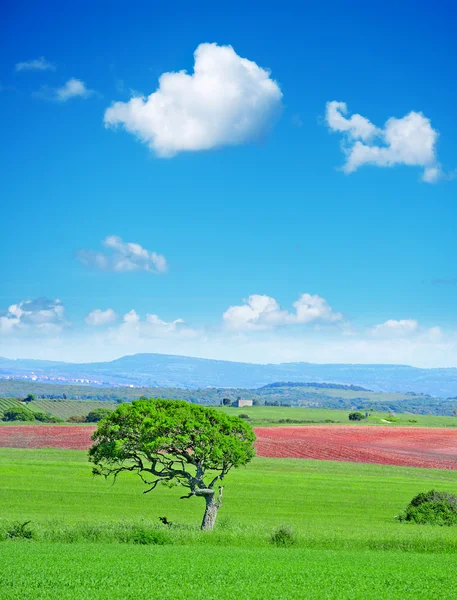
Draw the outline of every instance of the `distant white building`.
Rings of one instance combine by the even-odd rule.
[[[240,408],[243,407],[252,407],[253,405],[253,400],[247,400],[239,399],[234,402],[233,406]]]

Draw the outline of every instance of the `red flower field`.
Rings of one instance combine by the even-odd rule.
[[[457,469],[457,431],[441,428],[423,428],[360,426],[319,426],[305,427],[269,427],[255,429],[257,437],[256,447],[259,456],[285,458],[309,458],[321,460],[329,460],[449,469]],[[26,426],[0,426],[0,447],[30,448],[51,447],[67,449],[87,449],[90,445],[90,437],[95,428],[91,426]]]

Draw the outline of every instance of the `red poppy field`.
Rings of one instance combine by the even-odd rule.
[[[320,460],[327,460],[450,469],[457,469],[457,431],[441,428],[428,428],[344,426],[323,426],[305,427],[261,427],[255,429],[257,437],[256,447],[258,456],[282,458],[308,458]],[[51,447],[66,449],[87,449],[90,445],[90,437],[95,427],[89,426],[35,426],[8,426],[0,427],[0,447],[30,448]]]

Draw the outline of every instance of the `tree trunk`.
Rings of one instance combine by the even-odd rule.
[[[223,488],[221,486],[219,489],[219,497],[217,502],[215,499],[215,491],[212,489],[205,489],[204,493],[198,494],[204,496],[206,504],[205,511],[201,525],[201,529],[205,531],[211,531],[214,527],[216,521],[218,509],[219,509],[222,503],[222,492]]]

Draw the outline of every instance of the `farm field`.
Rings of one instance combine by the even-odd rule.
[[[327,460],[447,469],[457,469],[457,431],[451,429],[429,428],[402,428],[351,426],[326,426],[302,427],[261,427],[255,428],[257,438],[256,447],[258,456],[277,458],[308,458],[320,460]],[[66,449],[88,449],[91,443],[90,438],[95,426],[47,425],[11,425],[0,429],[0,447],[34,448],[51,447]]]
[[[113,545],[73,544],[10,544],[2,560],[0,583],[4,600],[23,600],[48,599],[71,600],[82,598],[110,600],[140,599],[187,600],[191,598],[207,598],[211,600],[256,599],[274,598],[280,600],[297,598],[339,600],[364,600],[372,598],[410,600],[453,599],[457,593],[457,577],[455,573],[455,555],[390,552],[344,551],[298,549],[210,547],[171,547],[165,546],[120,548]]]
[[[453,471],[307,460],[256,458],[250,466],[233,471],[227,479],[224,502],[214,533],[197,531],[203,508],[199,499],[179,500],[181,489],[161,487],[144,496],[141,481],[131,474],[119,477],[115,485],[92,476],[85,451],[9,449],[0,449],[0,487],[2,491],[1,533],[10,522],[30,520],[37,540],[0,541],[2,599],[43,598],[80,598],[82,587],[89,598],[228,598],[375,598],[404,599],[454,598],[457,591],[457,578],[454,567],[457,550],[457,533],[454,528],[424,527],[398,523],[394,518],[418,492],[434,488],[457,493],[457,473]],[[165,530],[164,545],[141,545],[116,542],[116,531],[130,522],[152,529],[163,514],[175,524],[175,528]],[[283,523],[293,528],[297,541],[293,548],[275,548],[268,543],[270,532]]]
[[[414,427],[457,427],[457,418],[449,416],[421,415],[406,413],[397,413],[393,422],[386,422],[390,415],[386,412],[370,412],[368,418],[360,422],[351,422],[348,418],[349,410],[301,407],[259,406],[238,408],[218,406],[217,408],[231,415],[247,415],[249,422],[255,426],[282,426],[286,424],[317,425],[326,424],[363,425],[387,425],[391,427],[403,426]],[[85,416],[91,411],[98,408],[106,408],[113,410],[119,405],[113,402],[85,400],[59,400],[39,399],[27,404],[21,402],[21,405],[29,410],[49,413],[65,420],[72,416]],[[0,397],[0,413],[8,408],[19,405],[17,399]],[[361,411],[364,415],[366,411]],[[0,420],[0,425],[4,424]]]
[[[387,425],[391,427],[401,426],[416,427],[457,427],[457,418],[449,416],[421,415],[408,413],[399,413],[395,414],[396,421],[385,423],[389,416],[387,412],[370,412],[368,418],[360,422],[351,422],[348,418],[349,410],[300,407],[255,406],[242,408],[220,407],[224,411],[231,415],[245,414],[250,418],[250,422],[256,426],[271,426],[287,424],[287,419],[301,421],[303,425],[325,424],[329,420],[335,424],[354,425]],[[361,409],[362,414],[366,412]]]

